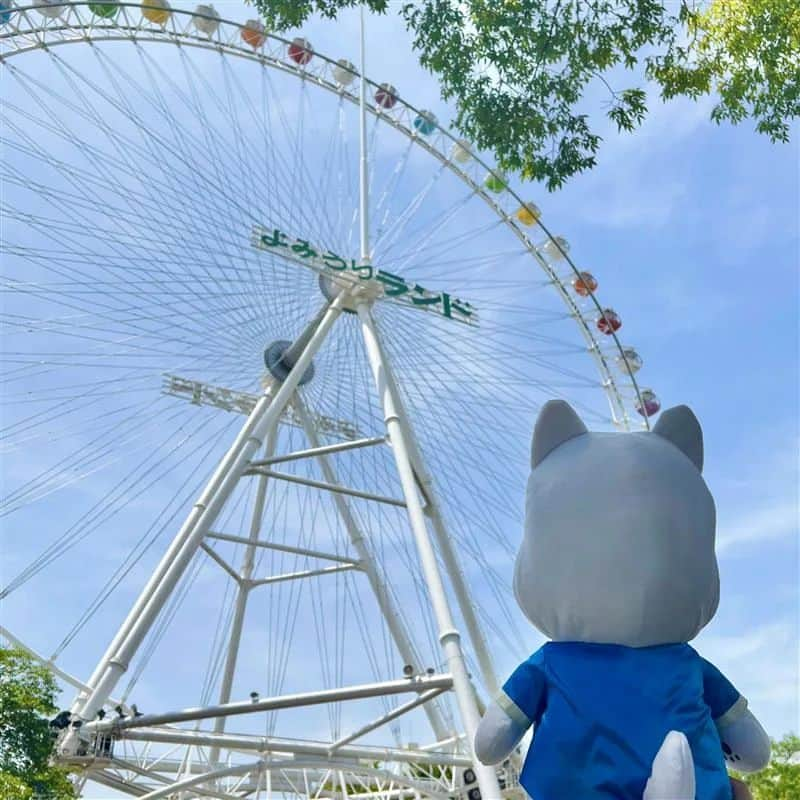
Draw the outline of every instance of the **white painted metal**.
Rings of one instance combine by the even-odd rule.
[[[270,458],[251,462],[251,466],[265,467],[274,464],[301,459],[304,459],[319,455],[327,455],[344,451],[377,445],[386,443],[385,437],[375,437],[337,443],[316,448],[312,448],[283,455],[270,457]]]
[[[160,775],[152,770],[130,761],[114,758],[111,767],[116,772],[122,771],[135,773],[153,782],[164,783],[166,788],[172,791],[173,780]],[[141,787],[129,781],[123,780],[116,775],[112,775],[109,771],[95,771],[92,775],[92,779],[123,792],[138,796],[145,794]],[[240,795],[233,795],[222,791],[218,788],[214,789],[207,789],[196,787],[193,793],[203,797],[210,797],[214,800],[241,800]],[[203,765],[192,765],[196,769],[187,771],[187,775],[198,771],[207,772],[207,769],[197,770]],[[188,754],[192,749],[187,749]]]
[[[204,542],[200,542],[200,548],[226,572],[237,584],[241,586],[241,581],[239,576],[233,568],[218,554]]]
[[[239,653],[241,638],[249,593],[251,586],[249,582],[252,575],[257,541],[261,530],[268,480],[268,476],[261,476],[258,480],[248,539],[240,569],[236,601],[227,650],[223,675],[218,700],[220,704],[228,703]],[[277,427],[267,438],[264,450],[265,457],[269,458],[274,454],[277,438]],[[226,716],[215,719],[214,731],[218,733],[225,730]],[[210,764],[216,763],[220,752],[213,748],[209,755]]]
[[[242,775],[249,773],[271,773],[285,771],[312,770],[318,773],[321,769],[319,762],[312,760],[292,759],[284,761],[261,760],[215,770],[183,780],[171,786],[142,795],[142,800],[158,800],[177,791],[196,787],[200,784],[224,777]],[[421,780],[415,780],[403,775],[397,774],[384,769],[376,769],[361,765],[356,766],[343,760],[339,762],[333,761],[330,766],[334,768],[338,767],[338,781],[342,790],[344,800],[353,795],[348,795],[346,787],[345,773],[381,778],[395,781],[411,789],[419,797],[423,796],[432,800],[450,800],[450,795],[436,790]],[[359,794],[358,797],[384,797],[386,793],[382,792]]]
[[[155,28],[141,19],[137,22],[124,14],[98,28],[83,2],[68,3],[77,13],[69,19],[69,25],[50,27],[32,7],[21,8],[20,18],[12,21],[9,33],[0,35],[0,42],[8,48],[1,51],[4,60],[40,49],[45,41],[48,48],[74,43],[124,40],[142,42],[170,42],[182,46],[214,49],[220,53],[258,62],[282,72],[289,73],[360,105],[360,97],[330,78],[337,61],[315,52],[320,65],[317,70],[285,60],[285,48],[290,42],[270,32],[265,37],[270,46],[255,50],[241,42],[241,23],[220,18],[218,30],[211,36],[199,36],[192,23],[192,11],[173,8],[169,26]],[[483,176],[494,168],[473,151],[467,168],[452,158],[453,147],[459,144],[458,137],[438,125],[434,137],[414,137],[415,144],[428,152],[475,191],[520,240],[557,290],[569,313],[575,320],[601,376],[601,384],[607,395],[613,418],[623,429],[650,428],[649,418],[638,421],[628,413],[609,359],[604,353],[592,327],[570,293],[569,288],[538,251],[537,244],[516,221],[513,214],[499,203],[497,198],[482,185]],[[408,126],[419,111],[399,97],[393,115],[367,104],[365,110],[406,135],[413,135]],[[626,376],[632,387],[638,404],[643,402],[636,376]],[[508,186],[503,194],[523,206],[526,201]],[[567,252],[565,259],[576,278],[581,272]],[[536,226],[551,242],[553,237],[540,218]],[[590,299],[594,313],[602,313],[602,306],[592,293]],[[623,349],[615,332],[610,337],[620,357]],[[364,78],[363,65],[360,84],[377,88],[376,84]]]
[[[403,403],[397,384],[392,373],[388,371],[385,377],[395,398],[399,414],[398,423],[402,428],[407,444],[416,479],[426,501],[425,511],[432,521],[437,544],[453,588],[469,636],[476,654],[484,684],[490,695],[494,696],[499,689],[499,685],[490,652],[474,609],[462,570],[449,533],[445,525],[430,474],[426,469],[422,455]],[[376,336],[375,345],[385,362],[386,356],[383,347]]]
[[[386,622],[399,653],[405,664],[420,671],[422,665],[409,636],[395,607],[394,602],[376,565],[371,550],[344,497],[339,494],[333,494],[334,501],[352,544],[358,554],[361,566],[368,579],[383,617]],[[310,444],[315,448],[319,448],[319,438],[313,422],[313,418],[302,399],[297,394],[294,400],[294,406]],[[425,710],[437,739],[446,738],[450,732],[435,704],[427,702]],[[317,457],[322,473],[326,480],[332,483],[337,483],[336,474],[326,454],[318,453]]]
[[[266,394],[262,397],[196,503],[185,522],[102,659],[89,682],[92,692],[88,698],[79,697],[72,709],[73,713],[84,720],[92,720],[127,667],[129,662],[186,568],[206,533],[255,452],[275,427],[284,408],[289,402],[301,378],[341,311],[347,295],[343,291],[328,307],[286,380],[271,397]]]
[[[272,576],[261,579],[250,580],[249,583],[252,587],[277,583],[285,581],[326,575],[345,571],[358,570],[362,569],[359,564],[343,564],[310,570],[306,570]]]
[[[361,562],[346,557],[311,549],[291,546],[263,541],[256,541],[252,543],[254,547],[266,548],[298,555],[303,555],[316,558],[349,564],[356,566],[361,566]],[[249,545],[250,541],[247,537],[241,537],[213,532],[209,532],[205,537]]]
[[[365,64],[366,60],[365,49],[365,19],[363,3],[360,7],[360,52],[359,129],[360,133],[359,144],[359,210],[361,263],[370,263],[369,235],[368,180],[368,167],[366,115],[366,95],[367,85]]]
[[[178,791],[190,788],[220,778],[248,773],[254,771],[261,771],[267,762],[259,761],[214,770],[179,781],[160,789],[152,791],[142,795],[143,800],[156,800],[170,795]],[[280,768],[280,764],[275,764],[274,768]]]
[[[396,718],[433,699],[443,692],[444,690],[435,689],[425,693],[414,699],[395,708],[373,721],[361,727],[347,735],[339,739],[332,744],[329,752],[332,754],[344,745],[347,744]]]
[[[430,676],[418,676],[401,680],[324,690],[232,703],[133,717],[98,720],[85,724],[84,729],[89,732],[118,731],[127,729],[237,715],[323,704],[342,701],[414,692],[421,693],[434,689],[447,690],[453,686],[453,679],[448,673]]]
[[[432,543],[429,537],[403,425],[400,424],[400,411],[395,383],[391,376],[390,364],[382,351],[369,307],[365,304],[359,304],[358,311],[367,354],[381,401],[388,433],[406,501],[407,510],[431,604],[439,630],[439,638],[451,674],[462,721],[471,752],[480,717],[474,690],[470,680],[461,646],[460,635],[454,624]],[[473,763],[483,798],[500,798],[500,789],[494,769],[483,765],[475,758]]]
[[[124,740],[200,746],[216,746],[238,752],[259,752],[279,754],[315,755],[325,760],[331,744],[263,737],[229,734],[215,734],[208,732],[165,728],[150,728],[142,730],[128,729],[119,731],[120,738]],[[472,766],[471,756],[438,751],[424,750],[412,747],[404,748],[345,745],[338,750],[339,758],[361,758],[369,760],[445,766],[466,767]],[[495,800],[496,795],[492,795],[490,800]]]
[[[257,467],[250,467],[246,470],[246,474],[259,474],[290,482],[324,490],[400,507],[405,505],[404,501],[398,499],[346,487],[340,484],[325,482],[290,474]]]

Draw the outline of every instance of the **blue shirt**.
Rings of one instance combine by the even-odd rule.
[[[700,657],[687,643],[640,648],[571,642],[546,644],[513,672],[498,700],[508,715],[523,725],[535,724],[533,740],[520,777],[523,787],[536,800],[640,800],[652,770],[653,761],[669,730],[684,732],[689,742],[695,764],[696,800],[731,800],[732,794],[720,741],[714,721],[730,710],[739,699],[739,693],[714,666]]]

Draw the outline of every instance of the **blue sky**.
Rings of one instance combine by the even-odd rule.
[[[610,131],[599,153],[599,166],[552,195],[538,185],[513,183],[521,195],[538,203],[551,230],[566,236],[579,266],[592,270],[601,282],[600,298],[623,315],[623,343],[635,345],[645,362],[641,381],[655,389],[665,405],[690,404],[704,427],[706,451],[705,475],[719,507],[718,549],[723,593],[717,616],[697,640],[697,648],[730,676],[773,736],[800,729],[798,654],[800,618],[798,532],[798,400],[798,266],[800,262],[800,210],[797,143],[777,146],[753,132],[751,124],[719,127],[708,121],[709,104],[678,101],[665,105],[651,98],[651,114],[638,134],[619,138]],[[414,106],[432,109],[444,124],[453,115],[439,97],[435,81],[418,66],[398,17],[369,18],[367,72],[373,79],[390,81]],[[351,12],[338,23],[314,20],[302,31],[320,52],[357,61],[357,23]],[[32,643],[50,641],[48,622],[31,606],[14,608],[11,630],[29,630]],[[131,575],[131,591],[99,617],[98,630],[110,631],[147,573],[144,563]],[[237,2],[215,4],[222,16],[240,21],[254,16],[253,10]],[[100,570],[120,555],[110,546],[107,552],[80,551]],[[522,626],[518,649],[526,653],[542,642],[539,633]],[[196,665],[175,662],[171,685],[189,679]],[[502,650],[494,653],[501,672],[514,668],[518,656]],[[493,564],[510,574],[513,565],[507,552],[491,553]],[[93,651],[71,665],[80,674],[88,673],[97,654]],[[159,498],[143,498],[136,509],[155,514]],[[473,570],[474,591],[480,600],[487,589]],[[139,696],[148,701],[159,693],[146,683]],[[169,663],[185,644],[181,637],[165,657]],[[301,684],[304,676],[299,662],[293,665]],[[68,601],[68,593],[59,586],[58,597]],[[33,518],[46,526],[53,518]],[[74,603],[82,611],[85,597]]]

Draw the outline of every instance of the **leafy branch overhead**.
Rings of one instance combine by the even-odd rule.
[[[800,115],[800,4],[795,0],[711,0],[707,2],[648,0],[421,0],[402,4],[400,10],[422,65],[438,77],[444,98],[455,103],[455,127],[481,149],[494,153],[500,167],[543,182],[553,191],[573,175],[595,166],[601,143],[594,106],[599,92],[604,102],[603,112],[620,131],[633,131],[646,119],[648,98],[642,86],[648,80],[661,98],[714,96],[717,100],[710,117],[717,122],[753,119],[757,129],[775,141],[789,141],[789,122]],[[354,0],[253,0],[272,31],[300,26],[313,12],[334,19],[341,9],[361,5]],[[387,13],[388,0],[366,0],[362,5],[375,13]]]

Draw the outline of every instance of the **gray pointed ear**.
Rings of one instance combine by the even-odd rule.
[[[531,465],[534,469],[548,454],[565,442],[588,432],[587,428],[569,404],[562,400],[550,400],[545,404],[540,412],[536,422],[533,437],[531,457]]]
[[[702,472],[704,454],[702,429],[699,422],[694,414],[688,406],[681,405],[668,409],[662,413],[652,432],[668,440],[677,447],[694,463],[698,470]]]

